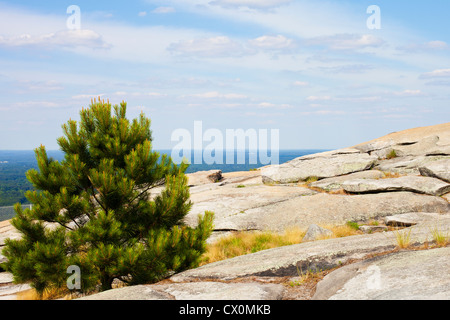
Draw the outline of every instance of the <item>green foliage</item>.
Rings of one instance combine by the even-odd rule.
[[[389,154],[387,154],[386,159],[390,160],[391,159],[397,158],[398,156],[395,150],[391,150]]]
[[[308,184],[311,183],[318,181],[320,179],[316,176],[310,176],[312,177],[308,177],[305,182]]]
[[[86,292],[94,289],[109,290],[114,280],[118,279],[128,284],[151,283],[156,282],[174,273],[197,266],[206,248],[205,242],[212,230],[213,214],[209,211],[199,218],[197,228],[185,226],[183,219],[191,208],[190,196],[185,173],[187,165],[176,166],[168,156],[152,151],[152,139],[149,120],[142,114],[131,122],[126,119],[126,102],[113,107],[113,116],[110,103],[94,100],[89,109],[82,109],[80,123],[71,120],[63,126],[64,136],[57,141],[66,157],[60,162],[48,157],[44,145],[35,150],[38,168],[27,171],[27,177],[35,189],[27,192],[26,197],[33,205],[32,209],[23,209],[18,203],[15,208],[16,215],[11,224],[23,234],[21,240],[7,240],[3,253],[8,260],[4,265],[5,270],[13,273],[15,281],[19,283],[29,282],[40,293],[49,288],[59,288],[65,285],[67,268],[72,265],[80,266],[82,291]],[[150,190],[163,185],[164,189],[159,195],[150,198]]]
[[[359,224],[357,222],[349,221],[345,224],[349,227],[355,230],[359,230]]]

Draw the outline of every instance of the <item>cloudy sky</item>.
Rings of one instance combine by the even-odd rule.
[[[331,149],[349,146],[400,130],[450,121],[450,19],[450,2],[446,0],[421,1],[387,0],[306,1],[300,0],[209,0],[61,1],[0,1],[0,150],[33,149],[42,144],[49,149],[58,149],[56,139],[62,135],[61,125],[71,118],[78,121],[80,108],[88,106],[93,96],[108,99],[114,104],[124,100],[128,102],[128,118],[134,118],[142,111],[151,118],[155,148],[170,149],[176,144],[170,140],[174,130],[182,128],[193,132],[194,121],[202,121],[204,130],[211,128],[224,132],[228,129],[279,129],[281,149]],[[367,10],[372,4],[380,7],[380,20],[373,20]],[[68,10],[72,4],[80,8],[79,20],[76,11]],[[380,21],[381,29],[367,27],[371,25]]]

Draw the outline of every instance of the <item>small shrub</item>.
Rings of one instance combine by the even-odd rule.
[[[398,156],[395,150],[391,150],[391,151],[388,155],[387,153],[386,159],[390,160],[391,159],[397,158]]]
[[[238,185],[237,188],[244,188],[247,186],[243,185]]]
[[[305,180],[306,184],[312,183],[317,181],[320,179],[316,176],[313,176],[309,177]]]

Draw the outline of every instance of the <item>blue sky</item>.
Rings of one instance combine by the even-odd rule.
[[[62,135],[61,125],[69,119],[79,119],[79,110],[89,105],[91,98],[99,96],[116,104],[123,100],[128,102],[128,118],[134,118],[142,111],[151,118],[155,149],[170,149],[176,145],[170,137],[177,128],[193,131],[194,121],[202,121],[204,129],[218,129],[223,132],[227,129],[279,129],[281,149],[332,149],[346,147],[396,131],[414,127],[449,122],[450,80],[450,4],[449,0],[417,1],[352,1],[250,0],[82,1],[0,1],[0,150],[33,149],[42,144],[49,149],[58,149],[56,139]],[[370,15],[366,10],[371,4],[381,8],[381,29],[369,29],[366,22]],[[80,30],[69,30],[67,9],[71,4],[80,7]]]

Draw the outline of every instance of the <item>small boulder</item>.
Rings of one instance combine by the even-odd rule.
[[[189,174],[187,174],[188,180],[188,185],[190,186],[194,186],[208,184],[215,183],[221,180],[222,178],[222,171],[220,170],[212,170],[208,171],[202,171]]]
[[[315,224],[311,224],[308,228],[306,233],[302,241],[305,242],[310,241],[314,241],[331,236],[333,232],[327,229],[321,227]]]

